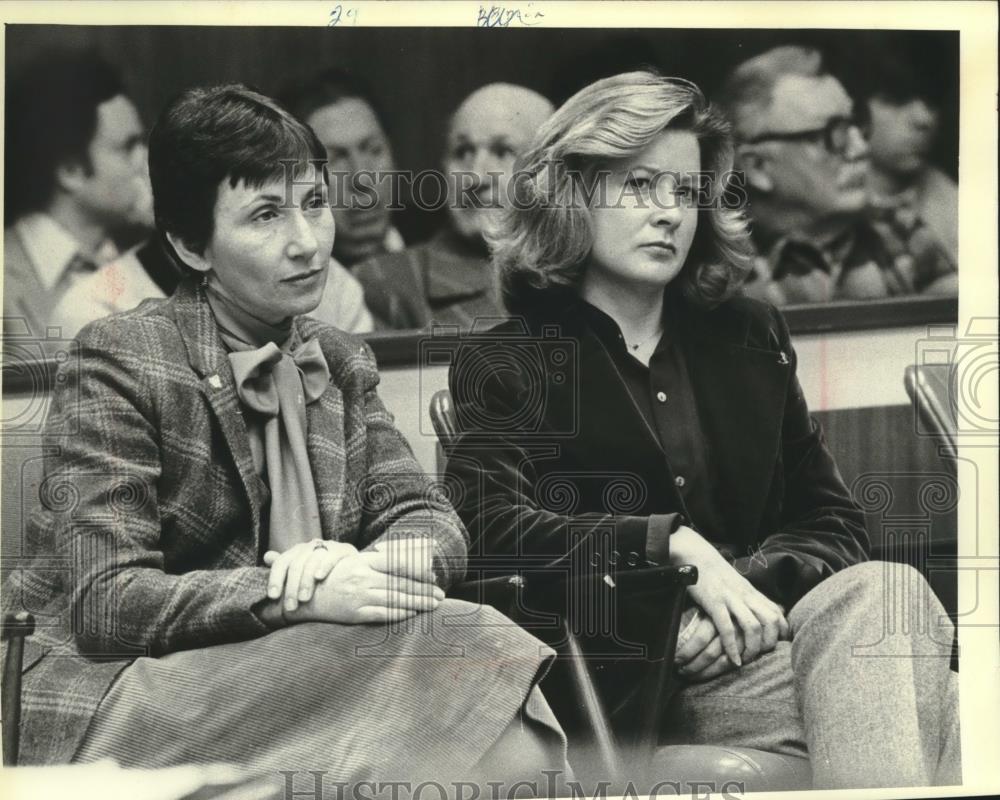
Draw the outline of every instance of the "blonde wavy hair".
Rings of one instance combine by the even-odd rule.
[[[733,146],[728,123],[706,100],[697,86],[686,80],[661,76],[651,71],[635,71],[599,80],[575,94],[548,119],[516,164],[510,186],[514,200],[498,218],[488,238],[508,309],[519,310],[528,299],[551,290],[578,288],[593,244],[592,224],[583,186],[611,161],[636,156],[667,129],[690,131],[698,140],[703,170],[715,175],[709,186],[709,202],[700,208],[698,226],[687,260],[677,281],[684,296],[700,306],[713,307],[735,293],[751,268],[752,254],[746,218],[740,203],[734,209],[721,202],[732,177]]]

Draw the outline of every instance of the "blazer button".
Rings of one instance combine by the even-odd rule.
[[[667,400],[667,395],[663,391],[659,391],[656,395],[656,399],[661,403],[665,403]]]
[[[675,486],[679,488],[683,488],[687,482],[683,476],[677,476],[674,480]]]

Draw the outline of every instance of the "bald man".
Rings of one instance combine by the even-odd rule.
[[[525,149],[538,129],[555,108],[540,94],[521,86],[496,82],[476,90],[463,101],[450,119],[443,163],[448,185],[448,226],[429,241],[398,253],[377,257],[357,266],[355,274],[365,287],[365,302],[384,326],[399,329],[423,329],[434,323],[471,327],[476,319],[505,316],[484,236],[494,216],[507,202],[508,185],[517,155]]]

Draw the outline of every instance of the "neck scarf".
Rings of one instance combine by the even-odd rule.
[[[224,342],[230,350],[229,357],[241,403],[263,419],[263,441],[264,463],[271,495],[268,548],[283,552],[296,544],[323,537],[317,497],[306,445],[306,406],[320,397],[328,385],[330,373],[317,338],[295,346],[291,319],[279,325],[272,325],[254,316],[209,284],[205,292]],[[251,436],[260,436],[260,430],[251,429]]]

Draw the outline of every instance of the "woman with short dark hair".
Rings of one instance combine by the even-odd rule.
[[[444,591],[465,575],[467,533],[441,492],[419,467],[377,394],[378,372],[366,343],[306,316],[322,297],[334,233],[322,148],[310,129],[268,98],[235,85],[186,91],[165,110],[150,137],[150,165],[157,227],[190,274],[173,296],[91,324],[79,334],[79,361],[68,362],[59,373],[47,433],[50,454],[39,508],[31,519],[25,550],[37,559],[16,572],[5,598],[16,598],[40,618],[25,659],[22,764],[114,758],[124,766],[145,767],[224,760],[287,783],[281,772],[321,771],[326,781],[533,777],[542,766],[563,767],[563,735],[536,686],[551,655],[534,638],[492,610],[444,598]]]
[[[787,326],[776,309],[741,296],[738,290],[751,260],[738,183],[731,180],[732,150],[727,126],[692,83],[641,71],[605,78],[575,94],[546,122],[516,167],[515,196],[491,242],[513,319],[460,345],[448,377],[462,433],[451,453],[447,470],[462,488],[459,510],[476,548],[488,558],[523,558],[540,567],[604,572],[652,563],[694,564],[700,577],[691,589],[675,660],[682,687],[670,706],[663,741],[751,747],[788,756],[809,756],[818,788],[960,782],[955,676],[948,669],[953,629],[919,573],[904,565],[864,564],[871,549],[863,520],[804,401]],[[877,635],[885,604],[897,592],[910,592],[898,607],[942,622],[940,634]],[[620,707],[632,687],[624,686],[608,707]],[[856,646],[876,641],[863,656],[855,656]]]

